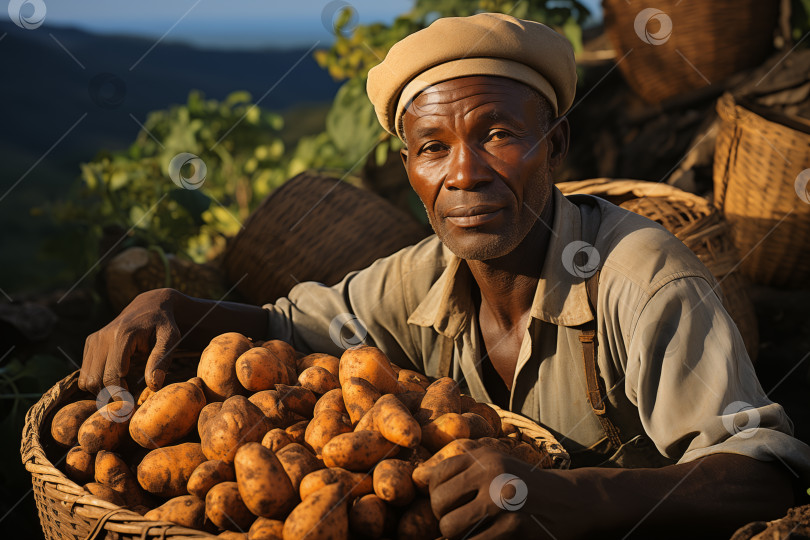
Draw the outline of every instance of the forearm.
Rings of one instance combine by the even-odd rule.
[[[620,533],[652,531],[657,533],[728,534],[749,521],[774,519],[781,516],[794,502],[788,474],[781,466],[734,454],[715,454],[689,463],[654,469],[608,469],[586,468],[568,471],[572,480],[583,493],[588,493],[589,506],[594,509],[595,526]]]
[[[267,311],[257,306],[232,302],[215,301],[190,297],[172,289],[164,289],[159,293],[166,295],[173,308],[177,325],[182,337],[181,347],[187,349],[202,350],[213,337],[228,332],[238,332],[252,339],[266,339],[268,320]]]

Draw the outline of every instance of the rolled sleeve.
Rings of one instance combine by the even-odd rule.
[[[783,408],[770,400],[761,387],[738,330],[709,282],[699,277],[683,277],[667,282],[652,296],[643,308],[628,348],[625,389],[628,396],[637,406],[644,429],[662,454],[682,464],[714,453],[734,453],[765,461],[779,461],[795,475],[810,480],[810,447],[793,437],[793,427]]]

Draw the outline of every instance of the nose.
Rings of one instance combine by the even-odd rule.
[[[458,146],[453,153],[453,158],[450,163],[450,173],[446,176],[445,187],[450,190],[457,190],[474,191],[482,186],[481,185],[492,181],[492,177],[490,169],[483,157],[479,155],[475,148],[466,144]]]

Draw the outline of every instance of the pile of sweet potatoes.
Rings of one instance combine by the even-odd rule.
[[[70,449],[65,460],[65,473],[94,496],[158,520],[167,521],[230,538],[263,539],[379,538],[430,539],[440,536],[428,499],[427,484],[430,468],[444,459],[486,444],[544,468],[551,465],[551,459],[523,440],[511,424],[503,423],[495,409],[460,393],[457,384],[447,377],[432,382],[419,373],[392,365],[379,349],[363,346],[347,350],[340,359],[326,354],[300,355],[284,341],[252,342],[236,332],[215,337],[201,355],[196,378],[168,385],[158,391],[144,390],[135,403],[113,400],[98,410],[95,400],[81,400],[65,406],[52,419],[52,437],[57,443]]]

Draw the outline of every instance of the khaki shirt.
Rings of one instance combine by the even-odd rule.
[[[576,204],[553,188],[555,211],[552,233],[519,354],[510,397],[510,409],[528,416],[551,430],[573,456],[605,445],[606,436],[588,401],[578,326],[593,319],[584,282],[598,261],[601,265],[597,306],[598,366],[608,394],[608,416],[619,428],[623,442],[647,440],[650,451],[667,462],[687,462],[712,453],[729,452],[782,463],[796,476],[810,477],[810,447],[792,437],[792,424],[781,406],[770,401],[760,385],[737,328],[722,305],[717,284],[710,272],[682,242],[656,223],[597,198],[599,211],[586,204]],[[287,297],[265,306],[269,313],[269,336],[288,341],[299,351],[340,354],[344,348],[362,342],[381,348],[396,364],[439,377],[443,343],[453,347],[450,376],[462,383],[476,400],[490,401],[482,377],[478,315],[470,293],[475,284],[467,266],[434,236],[350,274],[333,288],[310,282],[296,285]],[[592,248],[582,244],[582,228],[596,240]]]

